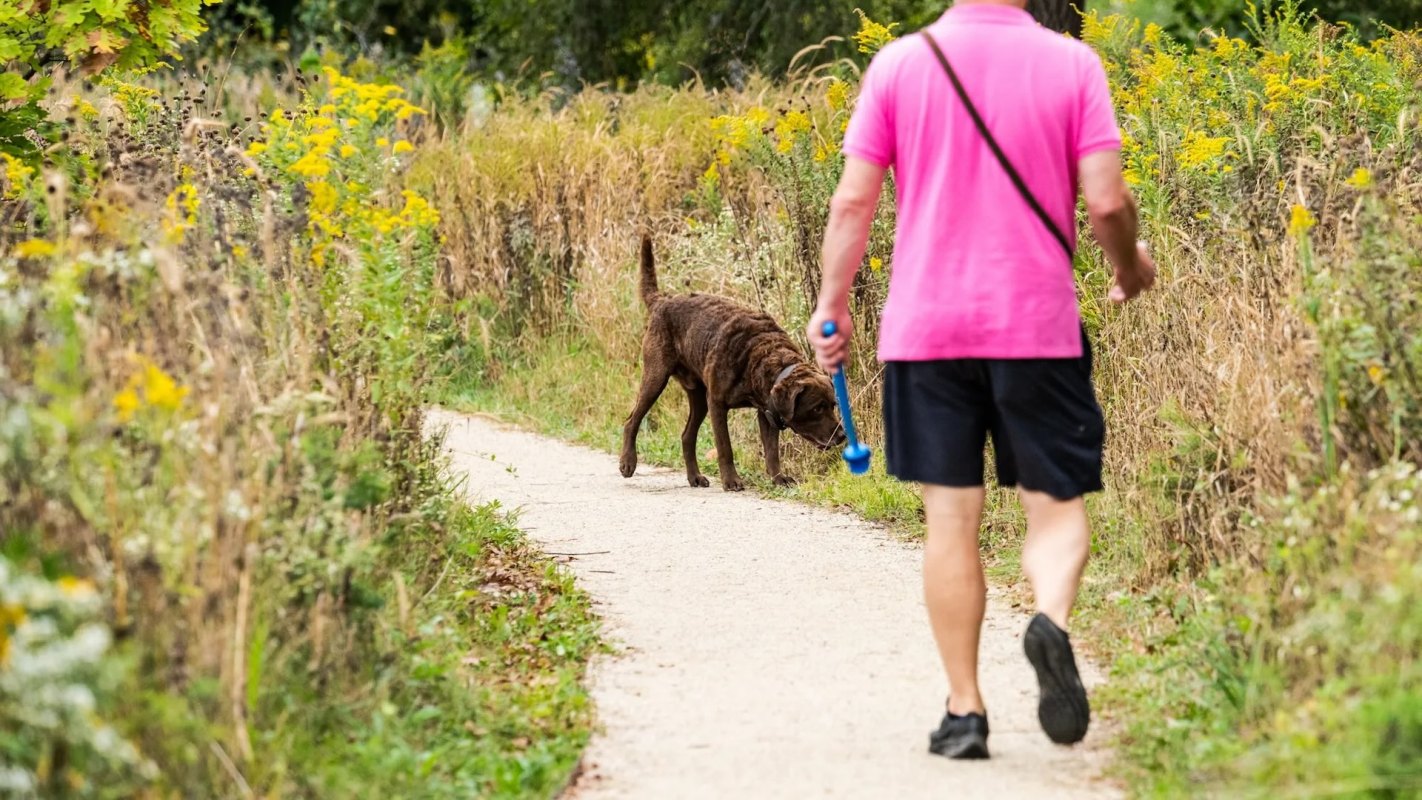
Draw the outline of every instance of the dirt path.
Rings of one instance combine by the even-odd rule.
[[[925,620],[919,585],[919,550],[854,517],[756,497],[687,487],[682,473],[643,467],[631,481],[620,478],[614,457],[498,426],[488,420],[435,411],[430,422],[446,429],[454,469],[467,474],[470,496],[518,509],[521,526],[549,553],[571,554],[570,567],[596,602],[620,655],[602,658],[593,667],[592,686],[602,729],[586,753],[584,774],[573,793],[577,798],[940,798],[1005,800],[1114,797],[1117,792],[1090,779],[1101,766],[1101,754],[1088,748],[1060,749],[1048,743],[1035,721],[1035,680],[1021,653],[1020,636],[1028,619],[993,598],[983,644],[983,683],[990,707],[993,761],[966,765],[926,755],[927,733],[938,721],[946,690]]]

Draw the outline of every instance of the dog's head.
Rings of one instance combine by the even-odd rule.
[[[770,400],[771,407],[783,425],[822,449],[830,449],[843,443],[846,437],[836,414],[836,404],[832,383],[824,373],[808,364],[796,369],[773,387]]]

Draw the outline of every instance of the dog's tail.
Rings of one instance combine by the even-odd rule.
[[[652,306],[660,294],[657,278],[655,262],[651,237],[644,233],[641,243],[640,290],[641,299],[648,307]]]

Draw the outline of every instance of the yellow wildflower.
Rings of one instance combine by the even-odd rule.
[[[1370,361],[1366,368],[1367,374],[1371,382],[1376,386],[1381,386],[1385,380],[1386,374],[1386,370],[1382,365],[1375,361]]]
[[[713,161],[705,171],[702,176],[702,180],[709,183],[715,183],[719,181],[719,175],[718,164]]]
[[[28,166],[21,161],[7,153],[0,152],[0,157],[5,163],[5,176],[9,185],[4,197],[16,198],[24,191],[34,173],[34,169]]]
[[[1182,167],[1188,169],[1201,169],[1215,161],[1225,154],[1226,145],[1230,141],[1229,137],[1209,137],[1197,131],[1191,131],[1186,134],[1185,139],[1177,156],[1177,163]]]
[[[70,576],[63,576],[56,581],[56,585],[65,596],[73,597],[88,596],[94,594],[95,588],[91,581]]]
[[[413,145],[407,140],[398,140],[393,147],[393,153],[398,154],[412,152],[414,149]]]
[[[194,184],[184,182],[168,195],[165,205],[168,213],[162,223],[168,244],[178,244],[184,241],[186,232],[196,225],[198,210],[200,206],[200,197]]]
[[[170,411],[177,410],[189,392],[188,388],[179,386],[174,379],[154,364],[148,363],[145,368],[143,376],[143,384],[144,398],[149,405]]]
[[[268,150],[268,146],[265,142],[259,141],[253,141],[247,148],[245,152],[247,156],[254,157],[260,155]]]
[[[1373,179],[1371,171],[1367,168],[1359,167],[1346,182],[1347,185],[1358,189],[1366,189],[1372,185]]]
[[[99,110],[89,102],[83,98],[75,97],[74,109],[86,120],[95,120],[100,114]]]
[[[312,196],[311,208],[318,213],[327,214],[333,213],[336,209],[338,195],[336,189],[329,183],[325,181],[317,181],[306,184]]]
[[[377,146],[382,147],[380,148],[388,147],[390,143],[387,137],[379,137],[376,141]]]
[[[869,260],[869,266],[872,272],[878,272],[882,270],[883,266],[883,260],[878,257],[871,257]]]
[[[11,634],[28,619],[26,611],[21,605],[0,604],[0,664],[5,664],[8,660]]]
[[[775,131],[778,141],[777,151],[781,153],[787,153],[791,151],[796,143],[798,135],[811,129],[811,123],[808,117],[804,112],[796,110],[785,114],[776,124]]]
[[[437,211],[423,198],[411,190],[405,190],[401,193],[406,202],[401,214],[402,219],[409,225],[433,227],[439,224],[440,217]]]
[[[1161,26],[1155,23],[1149,23],[1144,30],[1143,39],[1145,44],[1152,47],[1159,47],[1163,34],[1163,30]]]
[[[358,148],[350,144],[343,144],[340,149],[340,155],[344,158],[349,158],[358,152]]]
[[[58,251],[55,244],[42,239],[29,239],[16,245],[14,249],[15,257],[23,259],[42,258],[51,257]]]
[[[1317,220],[1313,213],[1303,205],[1295,204],[1292,208],[1289,229],[1290,234],[1295,237],[1302,237],[1317,225]]]
[[[331,166],[323,154],[313,152],[307,154],[287,169],[292,173],[309,178],[324,178],[330,174]]]
[[[852,37],[857,44],[859,52],[867,54],[873,54],[897,38],[893,32],[894,28],[898,27],[898,23],[881,24],[873,21],[861,10],[856,8],[855,13],[860,17],[860,29]]]
[[[849,88],[848,84],[842,80],[834,79],[830,84],[826,92],[826,100],[831,110],[838,111],[846,107],[848,102]]]
[[[1214,53],[1221,58],[1229,58],[1235,54],[1247,50],[1248,44],[1242,40],[1226,36],[1220,36],[1214,42]]]
[[[130,387],[116,394],[113,400],[113,404],[117,414],[118,420],[122,423],[129,422],[141,406],[141,402],[135,389]]]
[[[303,137],[302,142],[307,145],[315,149],[326,149],[332,146],[340,136],[339,132],[333,129],[323,129]]]

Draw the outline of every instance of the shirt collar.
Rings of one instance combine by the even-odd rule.
[[[1036,24],[1035,20],[1026,10],[1012,6],[992,4],[969,4],[955,3],[940,18],[940,22],[1030,25]]]

